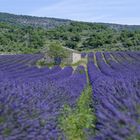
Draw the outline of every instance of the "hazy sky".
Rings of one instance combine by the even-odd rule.
[[[82,21],[103,22],[115,23],[128,24],[139,24],[140,26],[140,0],[0,0],[0,11],[3,12],[8,12],[16,14],[32,15],[37,16],[54,17],[68,19],[78,20]]]

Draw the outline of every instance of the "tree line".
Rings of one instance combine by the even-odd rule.
[[[131,30],[125,29],[119,30],[111,28],[109,26],[96,23],[72,22],[69,24],[64,26],[64,25],[51,29],[45,29],[40,27],[26,26],[22,26],[12,25],[8,23],[6,23],[0,22],[0,52],[17,53],[37,53],[39,52],[53,42],[60,42],[63,46],[81,51],[84,51],[92,49],[99,50],[109,50],[107,51],[114,50],[140,50],[140,30]]]

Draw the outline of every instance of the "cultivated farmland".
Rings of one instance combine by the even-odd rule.
[[[78,64],[76,70],[71,66],[67,66],[63,68],[59,66],[55,66],[51,68],[47,67],[38,68],[36,65],[36,61],[44,57],[40,54],[28,55],[30,54],[14,55],[0,55],[0,140],[54,140],[61,139],[80,140],[84,139],[93,140],[140,140],[140,52],[98,52],[92,53],[81,53],[82,59],[87,59],[86,67]]]

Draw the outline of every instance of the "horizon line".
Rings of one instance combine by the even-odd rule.
[[[14,13],[10,12],[0,11],[0,13],[7,14],[9,14],[19,16],[27,16],[40,18],[44,18],[57,19],[67,20],[77,22],[93,23],[106,24],[112,24],[113,26],[113,24],[117,25],[128,26],[140,26],[140,24],[136,24],[122,23],[110,22],[96,21],[88,21],[84,20],[72,19],[57,17],[43,16],[39,16],[30,14]]]

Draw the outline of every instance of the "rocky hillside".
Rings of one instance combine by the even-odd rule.
[[[57,27],[63,25],[69,25],[69,24],[77,21],[74,21],[66,19],[53,18],[43,17],[30,16],[24,15],[18,15],[7,13],[0,12],[0,22],[4,22],[9,23],[15,25],[26,26],[41,27],[45,28],[49,29],[47,28],[52,28]],[[102,23],[92,23],[94,24],[98,24],[108,26],[110,28],[118,30],[128,29],[131,30],[137,30],[139,29],[140,31],[140,25],[124,25],[118,24]],[[81,22],[85,24],[90,24],[86,22],[85,22]]]
[[[0,22],[4,22],[12,24],[12,25],[25,26],[41,27],[45,28],[49,29],[47,28],[52,28],[57,27],[63,25],[67,25],[71,22],[70,20],[60,19],[55,18],[39,17],[31,16],[21,15],[17,15],[6,13],[1,13],[0,11]]]

